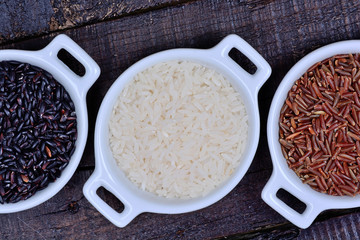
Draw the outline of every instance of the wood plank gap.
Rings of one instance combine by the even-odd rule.
[[[279,239],[277,238],[286,239],[294,239],[299,235],[300,231],[301,230],[293,225],[294,224],[288,223],[282,223],[284,224],[279,224],[275,225],[262,227],[260,230],[256,230],[245,233],[231,235],[218,238],[215,239],[217,240],[221,240],[225,239],[228,240],[232,240],[253,239],[258,238],[263,239],[261,238],[268,239]]]
[[[95,168],[95,166],[79,166],[76,171],[80,172],[81,171],[93,171]]]

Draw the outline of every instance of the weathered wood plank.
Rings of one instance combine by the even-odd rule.
[[[45,0],[27,1],[15,0],[13,1],[0,1],[0,9],[1,13],[0,18],[0,43],[7,42],[24,38],[31,36],[35,36],[47,33],[76,27],[111,19],[118,18],[122,16],[134,14],[177,4],[186,1],[182,0],[160,0],[144,1],[140,0],[124,1],[96,1],[74,0],[70,1],[52,0]]]

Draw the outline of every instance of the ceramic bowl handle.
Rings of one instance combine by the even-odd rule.
[[[231,34],[226,37],[218,44],[213,48],[215,51],[219,52],[222,58],[233,66],[235,70],[237,75],[243,79],[245,84],[249,87],[254,96],[257,96],[258,91],[265,82],[269,77],[271,73],[271,67],[261,55],[250,45],[244,40],[235,34]],[[229,53],[233,48],[237,49],[243,54],[255,65],[257,69],[255,73],[251,74],[246,71],[235,62],[229,55]]]
[[[135,208],[132,201],[128,201],[115,190],[114,187],[117,184],[111,183],[110,184],[111,180],[105,178],[100,174],[99,174],[95,171],[84,185],[83,190],[85,196],[92,205],[103,215],[110,221],[115,225],[119,227],[124,227],[137,216],[141,212],[137,211],[142,207]],[[124,210],[120,213],[116,211],[98,196],[97,191],[101,187],[103,187],[110,192],[115,196],[122,202],[124,206]]]
[[[56,67],[64,74],[73,81],[74,86],[75,86],[82,97],[85,98],[86,94],[89,89],[94,83],[100,74],[100,68],[94,60],[76,43],[72,39],[65,35],[61,34],[54,38],[45,48],[40,51],[45,54],[48,61]],[[62,49],[68,51],[72,56],[82,64],[85,69],[85,73],[82,77],[76,74],[66,65],[58,57],[58,52]]]
[[[311,199],[305,199],[306,194],[305,194],[300,190],[293,185],[287,180],[279,174],[273,173],[271,177],[265,186],[262,192],[261,196],[264,201],[275,210],[295,225],[301,228],[308,228],[311,224],[320,213],[325,210],[326,207],[321,204],[323,203],[318,203]],[[281,188],[297,198],[301,201],[306,204],[306,208],[303,213],[299,213],[289,206],[287,204],[277,197],[277,193]]]

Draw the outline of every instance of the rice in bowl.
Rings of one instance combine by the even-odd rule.
[[[246,146],[248,133],[248,117],[245,106],[239,93],[233,88],[228,80],[214,70],[193,62],[185,61],[170,61],[157,64],[139,73],[124,87],[115,104],[109,123],[109,138],[110,146],[113,156],[121,170],[125,173],[127,177],[141,189],[168,198],[179,198],[188,199],[206,195],[212,190],[229,178],[239,164],[241,156]]]

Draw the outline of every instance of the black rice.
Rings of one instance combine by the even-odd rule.
[[[75,149],[75,144],[77,137],[77,125],[75,107],[67,91],[55,80],[51,74],[40,68],[26,63],[11,61],[1,61],[0,66],[0,203],[13,203],[27,199],[32,196],[39,190],[46,188],[49,184],[61,176],[61,172],[67,165]]]

